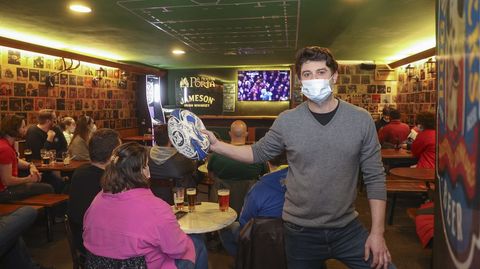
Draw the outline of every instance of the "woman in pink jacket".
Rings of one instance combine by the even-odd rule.
[[[204,242],[200,237],[188,236],[181,229],[169,205],[162,200],[154,196],[149,188],[149,182],[148,151],[136,142],[121,145],[113,152],[111,163],[107,166],[101,184],[103,189],[95,198],[86,213],[84,219],[84,231],[83,235],[85,248],[95,255],[118,259],[126,259],[139,256],[145,256],[148,268],[180,268],[207,268],[207,254]]]

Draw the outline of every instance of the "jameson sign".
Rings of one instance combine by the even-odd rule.
[[[186,76],[178,79],[175,84],[176,100],[177,106],[187,109],[198,115],[217,115],[222,113],[223,105],[223,84],[208,77],[198,76]]]

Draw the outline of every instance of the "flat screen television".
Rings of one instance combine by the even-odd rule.
[[[238,101],[290,101],[291,71],[283,69],[283,70],[278,69],[276,70],[238,70],[237,75],[237,87],[238,85],[237,97]]]

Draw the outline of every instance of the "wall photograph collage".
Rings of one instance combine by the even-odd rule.
[[[28,124],[36,124],[37,111],[47,108],[56,110],[57,117],[69,116],[76,117],[84,114],[94,118],[98,127],[103,127],[117,129],[136,127],[135,107],[134,76],[119,69],[80,62],[74,59],[67,59],[4,47],[0,47],[0,117],[12,113],[24,116]],[[54,78],[55,86],[47,88],[46,80],[50,75]],[[66,71],[64,67],[78,67],[71,71]]]

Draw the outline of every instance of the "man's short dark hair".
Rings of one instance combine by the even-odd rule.
[[[424,129],[435,129],[435,114],[431,112],[419,112],[416,117],[416,123],[422,125]]]
[[[395,109],[391,109],[390,112],[390,119],[393,120],[399,120],[401,118],[401,114],[399,110]]]
[[[382,115],[386,116],[390,116],[391,110],[392,109],[388,107],[384,107],[382,111]]]
[[[43,124],[46,123],[47,120],[53,120],[53,114],[55,111],[51,109],[43,109],[39,111],[38,116],[38,122],[39,124]]]
[[[156,125],[154,128],[154,138],[156,145],[161,146],[165,146],[168,144],[169,140],[168,132],[168,128],[166,124],[161,124],[163,125]]]
[[[0,131],[0,137],[4,138],[5,136],[9,136],[15,138],[21,137],[20,136],[19,130],[22,125],[23,120],[25,119],[21,116],[17,115],[7,115],[1,120]]]
[[[301,49],[296,53],[295,70],[297,75],[300,80],[301,78],[301,68],[304,63],[308,61],[325,61],[328,68],[329,67],[333,75],[338,69],[338,64],[333,55],[328,48],[326,48],[315,46],[310,46]]]
[[[287,164],[287,160],[286,153],[284,150],[280,155],[278,155],[269,161],[271,165],[278,166]]]
[[[120,145],[120,137],[118,132],[112,129],[106,128],[101,128],[94,132],[93,133],[89,141],[89,155],[92,162],[103,163],[107,162],[110,158],[114,149]]]

